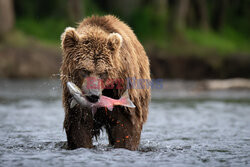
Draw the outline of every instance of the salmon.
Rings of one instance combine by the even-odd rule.
[[[98,107],[99,108],[104,107],[111,111],[113,110],[114,106],[122,106],[130,108],[134,108],[136,107],[130,99],[129,97],[128,90],[128,89],[124,92],[120,99],[113,99],[109,97],[102,95],[101,95],[99,100],[95,103],[92,103],[87,100],[85,96],[86,96],[81,90],[81,89],[72,82],[67,82],[67,86],[71,95],[73,96],[73,98],[71,102],[70,107],[71,108],[75,107],[75,105],[79,104],[80,106],[87,107],[92,109],[92,112],[93,116],[96,112]]]

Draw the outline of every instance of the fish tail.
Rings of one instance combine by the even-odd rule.
[[[126,107],[133,108],[135,108],[136,107],[130,99],[129,97],[128,88],[123,94],[119,100],[120,102],[121,100],[122,105]]]

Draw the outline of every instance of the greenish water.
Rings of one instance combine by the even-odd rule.
[[[153,90],[148,120],[144,127],[142,134],[140,147],[138,151],[131,151],[124,149],[116,149],[109,147],[107,137],[104,131],[95,143],[96,147],[92,149],[86,149],[66,150],[62,148],[66,140],[65,132],[63,130],[62,126],[64,114],[61,102],[61,92],[60,83],[56,80],[0,80],[0,166],[185,166],[250,166],[250,92],[246,90],[210,91],[195,91],[180,87],[176,89]],[[189,88],[192,83],[184,83]],[[176,81],[167,83],[175,85]]]

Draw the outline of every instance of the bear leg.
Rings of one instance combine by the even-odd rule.
[[[106,128],[108,135],[110,145],[114,146],[114,148],[125,148],[131,150],[137,150],[140,142],[140,138],[142,129],[142,125],[136,124],[136,125],[134,124],[128,119],[124,117],[124,119],[118,119],[115,124],[112,124],[106,127]]]
[[[68,115],[67,119],[65,119],[64,126],[66,131],[67,137],[68,149],[85,148],[91,148],[93,147],[92,140],[92,136],[91,132],[92,126],[92,118],[85,117],[81,114],[85,111],[77,110],[71,110]]]

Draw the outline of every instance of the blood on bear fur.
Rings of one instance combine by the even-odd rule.
[[[60,71],[61,73],[61,80],[63,88],[63,103],[65,114],[64,126],[67,136],[68,148],[73,149],[82,147],[87,148],[93,147],[92,142],[93,137],[97,137],[99,135],[101,128],[105,128],[108,135],[110,145],[116,148],[126,148],[132,150],[136,150],[139,145],[142,128],[147,119],[148,111],[148,107],[151,95],[150,88],[144,89],[129,89],[129,96],[137,108],[133,109],[120,106],[115,106],[113,111],[106,111],[105,108],[99,108],[94,116],[91,114],[91,110],[77,105],[70,109],[72,97],[69,93],[66,84],[68,81],[72,81],[84,91],[95,95],[90,97],[91,100],[98,100],[98,96],[103,95],[118,99],[125,92],[126,85],[119,89],[107,89],[103,88],[93,91],[86,87],[86,81],[88,77],[105,80],[118,78],[124,80],[128,78],[145,79],[150,80],[150,76],[149,61],[144,49],[131,29],[131,28],[114,16],[108,15],[106,16],[94,16],[84,19],[77,28],[66,28],[61,37],[61,45],[63,53],[63,60]]]

